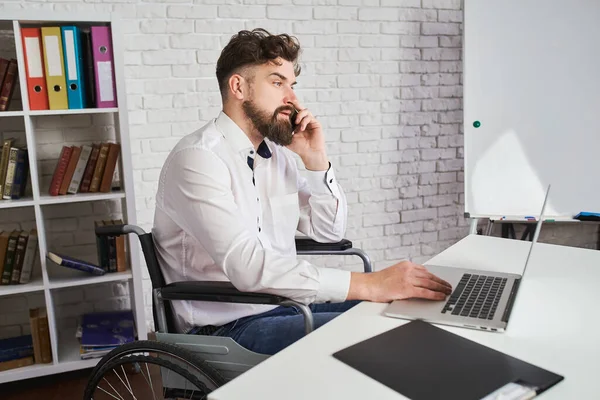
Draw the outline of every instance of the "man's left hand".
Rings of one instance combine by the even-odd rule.
[[[311,112],[307,109],[305,109],[297,102],[291,103],[298,111],[296,118],[297,127],[295,129],[291,144],[286,147],[299,155],[302,159],[307,169],[315,171],[326,171],[329,167],[329,162],[327,156],[324,136],[321,125]]]

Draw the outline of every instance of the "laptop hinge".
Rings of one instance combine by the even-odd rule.
[[[521,280],[522,279],[515,279],[513,286],[510,293],[507,305],[504,312],[501,320],[507,324],[515,301],[516,295],[516,293],[519,287]]]

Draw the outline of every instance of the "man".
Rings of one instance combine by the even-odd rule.
[[[378,272],[367,274],[318,267],[295,257],[295,235],[296,229],[319,242],[338,242],[345,234],[347,208],[345,196],[335,177],[333,167],[328,160],[322,127],[311,111],[303,107],[293,90],[300,69],[297,63],[300,47],[296,39],[287,35],[271,35],[263,29],[238,32],[223,50],[217,64],[216,73],[223,101],[223,110],[216,118],[197,131],[183,138],[170,153],[161,172],[157,197],[154,232],[159,261],[167,282],[191,280],[229,281],[241,291],[277,294],[311,305],[317,328],[362,300],[381,302],[413,297],[441,300],[452,291],[449,284],[427,272],[424,267],[405,261]],[[177,328],[182,332],[230,336],[241,345],[258,353],[273,354],[304,335],[303,317],[293,308],[258,305],[182,301],[174,303]],[[299,156],[307,170],[302,178],[297,168],[293,153]],[[297,126],[293,132],[290,118],[295,110]]]

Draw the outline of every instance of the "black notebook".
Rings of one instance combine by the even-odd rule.
[[[474,342],[422,321],[416,320],[356,344],[333,354],[334,357],[390,388],[413,400],[454,399],[481,399],[512,382],[534,389],[537,394],[541,393],[562,380],[561,376]]]

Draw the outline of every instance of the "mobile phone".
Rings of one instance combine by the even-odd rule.
[[[292,130],[293,133],[296,129],[298,125],[295,121],[298,114],[298,112],[294,107],[290,115],[290,119]]]

